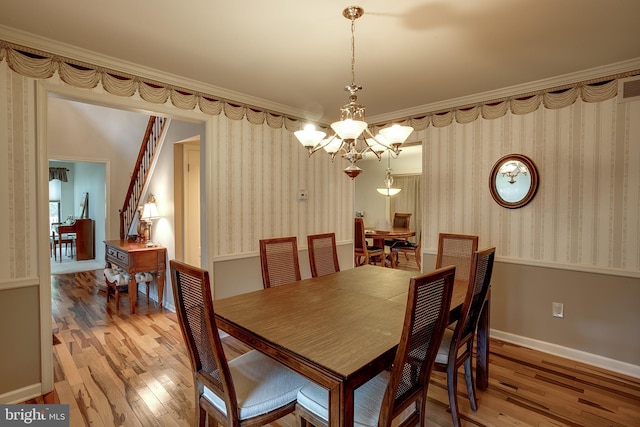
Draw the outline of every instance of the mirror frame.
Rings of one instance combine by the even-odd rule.
[[[536,167],[532,160],[526,156],[516,153],[503,156],[494,164],[489,177],[489,186],[492,197],[500,206],[511,209],[519,208],[524,206],[532,200],[536,193],[538,188],[539,182],[538,172]],[[530,186],[528,191],[523,198],[514,202],[510,202],[503,199],[498,192],[496,185],[496,179],[503,164],[510,161],[521,161],[527,168],[530,175]]]

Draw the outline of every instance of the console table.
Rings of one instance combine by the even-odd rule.
[[[132,276],[140,272],[157,272],[156,278],[158,294],[158,304],[162,308],[164,289],[166,262],[166,248],[158,246],[152,247],[148,247],[143,243],[130,242],[125,240],[109,240],[105,242],[105,261],[112,266],[119,266]],[[135,306],[137,298],[137,284],[133,276],[129,285],[129,296],[131,313],[135,313]]]

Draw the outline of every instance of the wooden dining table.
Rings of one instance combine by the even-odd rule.
[[[415,236],[416,234],[415,230],[410,230],[406,228],[393,228],[388,230],[372,229],[365,229],[365,234],[366,238],[371,238],[373,241],[373,246],[383,248],[385,240],[400,239],[406,239]]]
[[[360,267],[276,287],[268,288],[214,301],[214,311],[219,328],[249,345],[281,362],[329,391],[329,426],[353,426],[354,390],[390,366],[394,359],[402,330],[409,283],[415,272],[367,265]],[[467,282],[455,282],[450,313],[450,321],[455,320],[466,295]]]

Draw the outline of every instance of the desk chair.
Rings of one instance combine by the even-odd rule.
[[[438,248],[436,262],[436,268],[440,268],[444,266],[451,265],[456,266],[456,280],[469,280],[471,272],[473,253],[478,250],[478,236],[471,235],[440,233],[439,235]]]
[[[406,309],[403,329],[393,365],[390,371],[384,371],[355,390],[354,397],[354,426],[390,427],[393,419],[398,418],[400,427],[418,424],[424,427],[428,386],[437,350],[447,324],[454,280],[455,267],[447,267],[431,273],[411,278]],[[306,427],[310,423],[317,427],[328,425],[328,391],[312,382],[298,391],[297,406],[301,427]]]
[[[172,259],[170,265],[173,292],[178,319],[183,338],[189,353],[195,387],[196,411],[196,426],[215,426],[219,423],[228,427],[247,427],[268,424],[294,411],[297,392],[307,381],[293,371],[261,353],[253,350],[227,362],[217,327],[208,272]]]
[[[495,247],[478,252],[474,251],[468,289],[462,308],[461,313],[454,330],[446,329],[434,365],[434,370],[447,373],[447,386],[453,424],[456,427],[460,426],[457,398],[457,371],[460,366],[464,364],[464,374],[470,406],[473,411],[477,411],[477,401],[471,363],[474,340],[480,315],[489,289],[495,253]]]
[[[367,245],[364,223],[362,217],[356,217],[354,225],[354,266],[359,266],[371,263],[375,263],[375,259],[379,259],[384,265],[385,257],[384,248],[381,248]]]
[[[324,234],[307,235],[307,239],[310,265],[312,277],[320,276],[340,271],[336,248],[335,233],[326,233]]]
[[[269,288],[275,286],[286,284],[301,280],[297,244],[297,240],[294,235],[293,237],[289,237],[266,239],[260,240],[260,256],[263,284],[264,288]]]

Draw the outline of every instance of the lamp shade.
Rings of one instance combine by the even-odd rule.
[[[397,194],[402,190],[399,188],[394,188],[384,187],[380,187],[382,188],[377,188],[377,191],[381,194],[387,196],[392,196]]]
[[[303,130],[296,131],[294,134],[301,144],[306,148],[312,148],[316,146],[325,137],[326,133],[315,129],[315,126],[311,125],[306,125]]]
[[[143,208],[142,219],[146,220],[150,220],[154,219],[159,218],[159,214],[157,208],[156,203],[152,202],[148,202],[150,203],[145,203]]]
[[[395,124],[390,127],[382,129],[379,131],[383,136],[389,145],[399,145],[405,142],[410,135],[413,131],[413,128],[409,126],[403,126]]]
[[[363,121],[359,121],[350,119],[346,119],[344,120],[338,121],[331,124],[331,128],[336,132],[341,139],[357,139],[367,127],[367,123]]]

